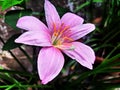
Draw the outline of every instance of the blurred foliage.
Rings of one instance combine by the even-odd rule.
[[[15,5],[20,4],[25,0],[1,0],[2,2],[1,1],[2,5],[1,3],[2,7],[2,10],[5,10]]]
[[[27,15],[29,16],[32,15],[32,11],[30,10],[13,10],[15,11],[10,11],[6,13],[5,18],[5,23],[11,26],[14,30],[18,30],[18,28],[16,26],[17,20],[21,17]],[[11,17],[12,17],[12,18],[11,19]]]
[[[10,50],[15,48],[18,47],[24,54],[33,65],[34,69],[31,73],[25,70],[23,71],[4,70],[1,66],[0,69],[0,89],[11,90],[15,89],[20,90],[26,90],[30,88],[34,90],[40,88],[44,90],[115,90],[115,88],[120,88],[120,76],[115,77],[115,73],[119,73],[120,71],[120,0],[83,0],[83,2],[79,4],[77,4],[75,8],[74,7],[74,11],[77,15],[78,14],[82,12],[83,14],[84,12],[85,22],[91,22],[95,24],[96,26],[96,30],[90,34],[83,38],[84,43],[88,44],[89,45],[95,50],[96,56],[97,57],[104,58],[100,61],[96,57],[96,61],[94,65],[94,69],[92,70],[91,71],[79,65],[78,63],[66,56],[65,55],[66,61],[66,63],[61,73],[57,78],[47,85],[43,85],[39,84],[39,80],[37,72],[35,68],[36,67],[34,61],[29,56],[21,47],[22,46],[14,43],[14,39],[18,37],[18,35],[15,35],[8,39],[9,40],[5,43],[1,37],[0,39],[4,44],[3,48],[4,50],[8,50],[24,70],[24,67]],[[18,28],[16,28],[16,23],[18,19],[22,16],[29,15],[34,15],[38,17],[41,17],[41,19],[44,19],[44,9],[40,12],[35,12],[31,10],[31,7],[28,11],[24,5],[28,2],[24,0],[0,0],[0,6],[2,6],[2,10],[5,10],[13,6],[18,6],[22,8],[23,9],[17,10],[13,10],[6,13],[4,17],[5,19],[5,23],[6,23],[11,26],[14,30],[18,30]],[[64,13],[65,13],[69,11],[68,9],[61,7],[58,6],[57,9],[61,17]],[[70,0],[74,3],[79,3],[79,1]]]
[[[17,38],[21,35],[20,34],[16,34],[14,35],[8,39],[6,43],[4,45],[2,49],[5,50],[10,50],[18,47],[22,45],[23,44],[19,44],[14,42],[16,38]]]

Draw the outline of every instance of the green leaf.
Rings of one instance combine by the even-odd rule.
[[[0,6],[2,6],[3,1],[0,0]]]
[[[9,50],[13,49],[22,45],[22,44],[15,43],[15,39],[19,37],[21,35],[19,34],[15,34],[17,35],[13,35],[11,38],[10,37],[4,45],[2,49],[5,50]]]
[[[4,0],[3,4],[2,5],[2,10],[8,9],[9,8],[15,5],[20,4],[25,0]]]
[[[17,21],[20,17],[30,15],[32,14],[32,11],[30,10],[12,10],[14,11],[10,11],[6,13],[5,18],[5,23],[6,23],[12,27],[13,29],[18,30],[18,28],[16,26]]]
[[[94,0],[92,1],[98,3],[99,2],[103,2],[103,0]]]

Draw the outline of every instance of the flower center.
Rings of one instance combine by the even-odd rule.
[[[69,26],[65,26],[63,22],[60,27],[57,29],[56,24],[53,24],[53,32],[52,39],[52,43],[54,46],[61,45],[64,43],[67,43],[73,41],[73,39],[69,37],[70,29],[70,27]]]

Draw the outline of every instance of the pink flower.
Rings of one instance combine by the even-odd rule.
[[[23,33],[20,37],[15,40],[16,43],[21,43],[31,45],[39,46],[43,47],[40,51],[38,57],[37,66],[38,64],[38,71],[41,81],[42,84],[46,84],[50,81],[54,79],[60,72],[63,67],[64,63],[64,57],[62,53],[61,52],[65,53],[67,55],[82,65],[90,69],[92,69],[92,64],[94,63],[95,59],[95,55],[93,50],[88,46],[80,42],[76,41],[77,40],[82,37],[89,33],[95,29],[95,27],[94,25],[89,23],[85,24],[83,24],[83,22],[84,20],[80,17],[70,12],[63,15],[61,19],[60,18],[57,12],[55,7],[47,0],[45,0],[45,4],[44,6],[45,10],[45,14],[48,27],[44,24],[38,19],[32,16],[25,16],[20,18],[17,23],[17,27],[27,30],[27,32]]]

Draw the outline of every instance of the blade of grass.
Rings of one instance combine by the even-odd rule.
[[[11,70],[3,70],[5,69],[1,70],[0,68],[0,72],[3,73],[16,74],[27,76],[31,77],[35,77],[32,73],[26,72],[25,72],[21,71],[23,72]]]
[[[15,87],[15,84],[12,85],[5,89],[6,90],[10,90]]]
[[[76,81],[75,80],[73,84],[72,82],[69,86],[73,86],[79,84],[84,80],[89,77],[89,76],[98,74],[99,73],[103,72],[103,70],[106,70],[107,72],[108,68],[111,68],[109,66],[105,66],[117,59],[120,58],[120,54],[117,55],[113,57],[106,61],[109,61],[103,64],[101,64],[97,67],[91,71],[83,72],[85,73],[80,74],[78,79]]]
[[[120,46],[120,42],[111,52],[107,55],[105,59],[107,59],[114,53],[112,52],[116,52],[114,51],[117,50]],[[104,62],[104,61],[103,60],[103,62]]]
[[[11,86],[24,88],[29,88],[27,87],[36,88],[52,88],[52,86],[44,85],[22,85],[22,83],[19,87],[17,84],[12,84],[14,85],[1,85],[0,88],[6,88]]]
[[[74,11],[76,13],[77,12],[86,6],[87,6],[91,3],[88,1],[86,1],[86,2],[77,7]]]

